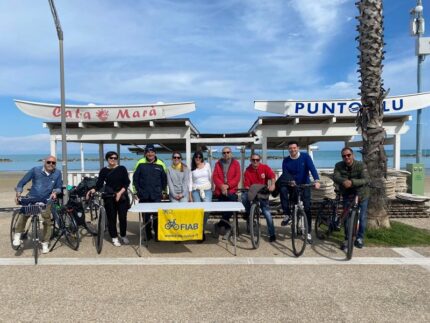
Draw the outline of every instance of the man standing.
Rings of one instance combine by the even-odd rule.
[[[164,163],[157,158],[154,145],[148,144],[145,148],[144,152],[145,154],[145,159],[139,160],[135,168],[135,171],[133,175],[133,185],[136,191],[140,203],[157,202],[161,202],[163,194],[163,191],[166,191],[167,183],[167,177],[163,167]],[[149,241],[152,237],[151,228],[148,224],[151,214],[145,212],[145,224],[146,236]],[[155,241],[158,241],[158,221],[157,217],[154,213],[153,222],[155,237]]]
[[[44,161],[44,165],[32,168],[18,183],[15,189],[16,193],[16,197],[15,200],[16,204],[26,205],[36,203],[38,202],[47,203],[49,199],[54,201],[57,197],[57,194],[62,192],[62,175],[60,171],[56,169],[56,157],[52,156],[48,156]],[[48,204],[42,214],[43,222],[42,251],[44,253],[49,253],[49,242],[52,230],[51,221],[51,204]],[[16,231],[13,238],[13,245],[18,247],[21,243],[21,235],[25,230],[26,223],[29,217],[25,216],[20,216],[16,226]],[[24,187],[30,181],[33,183],[29,193],[25,198],[21,198]]]
[[[309,172],[311,173],[314,180],[316,189],[320,188],[319,178],[318,173],[311,158],[307,153],[299,151],[299,146],[297,141],[290,141],[288,144],[289,155],[283,161],[282,168],[283,172],[281,176],[283,178],[287,178],[292,186],[299,184],[309,184],[310,182]],[[307,243],[312,244],[311,230],[312,226],[311,207],[311,192],[310,188],[305,188],[303,191],[303,202],[308,224]],[[280,185],[280,198],[282,207],[285,217],[281,224],[283,226],[287,225],[290,219],[289,196],[289,187],[286,185]]]
[[[241,175],[239,162],[233,158],[231,148],[225,146],[222,150],[222,157],[215,165],[213,175],[213,182],[215,186],[214,196],[220,200],[218,201],[231,202],[236,202],[238,199],[237,190]],[[220,221],[214,225],[214,235],[223,234],[226,240],[231,232],[231,228],[229,221],[232,215],[232,212],[224,212]]]
[[[244,174],[244,188],[249,189],[252,185],[257,184],[263,185],[267,186],[269,191],[272,192],[275,190],[275,175],[271,168],[267,165],[260,162],[261,158],[259,154],[252,154],[250,159],[251,163],[247,168]],[[272,242],[276,241],[275,230],[272,217],[270,212],[269,203],[269,199],[260,199],[260,205],[261,209],[266,219],[268,230],[269,237],[269,241]],[[248,192],[244,192],[242,195],[242,202],[245,207],[247,216],[249,217],[250,207],[250,202],[248,198]]]
[[[353,245],[361,249],[364,245],[363,239],[367,221],[367,212],[369,192],[368,185],[369,181],[370,181],[367,170],[362,162],[354,160],[354,154],[352,148],[346,147],[341,150],[342,161],[336,163],[334,170],[334,175],[333,179],[335,183],[339,185],[339,190],[343,197],[343,205],[344,209],[349,207],[355,195],[358,194],[360,203],[359,224],[359,228],[356,240]],[[340,248],[345,251],[347,247],[347,234],[348,228],[345,222],[345,240]]]

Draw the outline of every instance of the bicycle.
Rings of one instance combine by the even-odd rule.
[[[302,199],[303,192],[307,188],[315,186],[312,182],[311,184],[296,184],[290,187],[294,189],[293,194],[289,194],[289,202],[291,218],[291,232],[293,253],[297,257],[301,256],[304,252],[307,242],[308,227],[308,223]]]
[[[93,236],[97,234],[96,223],[97,225],[97,214],[90,209],[87,204],[83,197],[79,196],[73,188],[70,193],[68,202],[66,206],[67,208],[67,212],[71,214],[75,219],[77,225],[84,228],[87,232]]]
[[[338,191],[336,189],[336,199],[324,198],[324,201],[319,208],[315,222],[315,232],[318,239],[321,240],[327,239],[332,233],[334,231],[339,231],[340,222],[343,215],[340,211],[342,203],[341,201],[341,197]]]
[[[249,229],[251,238],[251,242],[254,249],[258,249],[260,241],[261,235],[260,220],[262,213],[260,206],[260,201],[268,199],[270,193],[267,186],[263,186],[257,193],[253,199],[252,197],[250,211],[248,222],[249,224]],[[249,199],[249,194],[248,197]]]
[[[54,203],[52,213],[54,218],[53,227],[53,237],[57,240],[51,245],[50,252],[54,249],[59,240],[64,236],[66,242],[72,250],[78,250],[80,242],[80,236],[79,229],[74,217],[73,213],[73,209],[67,206],[56,204]]]
[[[353,195],[349,200],[351,205],[343,209],[343,212],[340,212],[341,198],[338,192],[335,199],[325,199],[325,200],[318,212],[317,218],[315,222],[315,229],[318,239],[323,240],[329,237],[332,232],[340,230],[340,224],[343,224],[347,239],[346,254],[349,261],[352,257],[355,237],[357,235],[359,223],[359,198],[357,194]]]
[[[38,202],[33,204],[28,205],[24,205],[18,208],[13,211],[11,223],[10,232],[11,245],[13,250],[17,250],[23,247],[23,240],[27,239],[29,232],[31,237],[33,253],[35,264],[38,264],[38,260],[40,249],[40,226],[42,211],[46,210],[46,203]],[[31,217],[30,225],[27,221],[24,233],[21,234],[21,244],[18,246],[14,246],[13,243],[14,236],[16,232],[16,226],[18,222],[20,216]]]
[[[102,200],[102,193],[95,193],[91,194],[87,203],[87,207],[89,210],[91,218],[97,221],[96,230],[96,234],[94,235],[95,239],[95,245],[97,253],[100,254],[102,250],[103,246],[104,234],[106,230],[107,224],[107,220],[106,211],[103,205]]]

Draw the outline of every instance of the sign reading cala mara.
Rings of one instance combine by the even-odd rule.
[[[161,119],[167,118],[195,111],[195,104],[190,101],[185,103],[175,103],[144,105],[119,105],[115,106],[111,105],[66,105],[65,109],[66,121],[71,122],[102,122],[125,121],[137,121]],[[61,120],[61,109],[59,105],[34,102],[15,100],[15,103],[20,110],[28,115],[46,120]]]
[[[280,101],[254,101],[254,106],[256,110],[258,110],[280,114],[288,116],[355,116],[361,106],[361,103],[359,99],[338,99],[340,100],[316,101],[296,101],[292,100]],[[410,111],[421,109],[430,106],[430,92],[407,95],[387,97],[383,102],[384,113],[388,114],[393,113],[406,113]]]

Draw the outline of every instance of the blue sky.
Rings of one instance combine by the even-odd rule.
[[[210,1],[144,0],[77,0],[71,1],[57,0],[56,5],[64,32],[66,104],[127,104],[194,101],[198,109],[187,116],[201,132],[246,132],[262,112],[253,109],[253,100],[356,98],[358,91],[356,27],[357,26],[355,0],[324,0],[314,1],[292,0],[216,0]],[[2,117],[0,132],[0,154],[49,152],[48,131],[42,128],[41,120],[26,116],[15,107],[13,99],[58,103],[60,99],[59,78],[59,54],[57,37],[48,2],[31,0],[13,1],[0,0],[0,106]],[[415,0],[385,0],[384,5],[386,54],[384,73],[385,88],[391,88],[390,95],[416,93],[416,58],[414,50],[414,38],[409,35],[409,10],[417,4]],[[415,113],[408,134],[402,137],[402,149],[415,148]],[[430,57],[423,64],[423,91],[430,91]],[[423,0],[424,15],[430,22],[430,0]],[[423,112],[424,129],[429,127],[430,107]],[[424,148],[430,148],[430,131],[423,133]],[[76,146],[70,146],[70,152],[76,151]]]

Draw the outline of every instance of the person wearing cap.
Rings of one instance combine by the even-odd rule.
[[[56,168],[56,157],[52,156],[48,156],[44,161],[43,166],[37,166],[28,171],[22,179],[18,183],[15,189],[16,193],[15,201],[17,205],[26,205],[39,202],[46,203],[50,200],[55,200],[58,194],[62,192],[62,176],[61,171]],[[46,208],[42,213],[43,222],[42,253],[49,253],[49,242],[52,230],[51,217],[51,204],[48,203]],[[20,216],[16,226],[16,230],[14,235],[12,244],[17,247],[22,243],[21,239],[21,235],[25,230],[26,223],[30,217],[24,216]],[[21,198],[24,187],[30,181],[33,183],[29,193],[25,198]]]
[[[108,151],[105,156],[108,165],[100,170],[95,188],[93,188],[87,192],[86,197],[88,201],[91,194],[94,194],[96,190],[99,191],[104,187],[104,193],[107,195],[103,197],[106,212],[109,235],[111,236],[113,245],[117,247],[121,247],[121,242],[126,245],[129,244],[129,240],[126,235],[127,227],[127,213],[130,203],[127,191],[130,181],[127,169],[123,166],[118,164],[118,153],[113,151]],[[120,233],[120,238],[118,237],[117,226],[117,217],[119,221]]]
[[[163,194],[166,190],[167,184],[166,167],[164,163],[157,158],[154,145],[148,144],[145,148],[145,157],[138,161],[137,165],[136,165],[133,177],[133,185],[139,199],[139,203],[150,203],[161,202]],[[152,237],[151,227],[148,225],[152,214],[153,216],[153,227],[155,235],[155,240],[158,241],[158,220],[156,214],[145,213],[145,226],[146,236],[149,241]]]
[[[224,147],[222,150],[222,158],[216,162],[213,173],[213,181],[215,188],[214,194],[220,201],[227,202],[237,202],[238,198],[237,191],[241,176],[240,164],[232,155],[232,151],[230,147]],[[224,239],[227,239],[231,232],[231,228],[229,221],[233,213],[231,212],[224,212],[220,221],[214,225],[214,236],[218,236],[218,234],[224,235]]]

